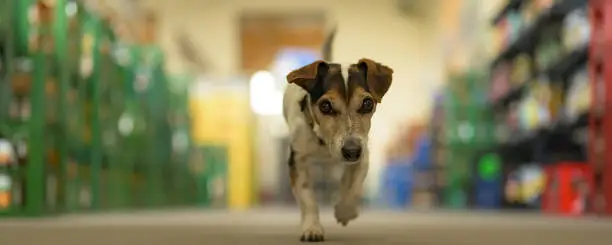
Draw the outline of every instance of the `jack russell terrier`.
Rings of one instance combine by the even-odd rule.
[[[301,224],[302,232],[300,240],[306,242],[317,242],[324,241],[324,230],[319,219],[319,211],[312,188],[309,172],[309,168],[314,159],[324,157],[344,166],[340,187],[340,198],[334,209],[337,222],[345,226],[352,220],[358,217],[358,210],[364,181],[369,167],[368,136],[371,125],[371,119],[376,110],[377,105],[391,86],[393,69],[367,58],[363,58],[354,64],[342,65],[331,62],[331,47],[336,31],[335,27],[323,45],[323,60],[319,60],[291,72],[287,76],[288,85],[283,97],[283,111],[285,120],[288,125],[291,139],[290,143],[289,172],[293,193],[301,210]]]

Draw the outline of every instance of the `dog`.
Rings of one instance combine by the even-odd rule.
[[[364,182],[369,168],[368,135],[371,125],[371,119],[383,97],[391,86],[393,69],[367,58],[362,59],[353,64],[343,65],[331,62],[331,47],[336,31],[335,27],[323,45],[323,60],[318,60],[291,72],[286,76],[288,84],[283,97],[283,114],[289,129],[290,138],[289,175],[293,193],[301,211],[301,242],[319,242],[325,240],[324,230],[319,219],[319,213],[309,174],[309,165],[316,159],[324,157],[335,163],[343,165],[344,170],[340,185],[340,198],[334,209],[336,221],[344,226],[358,217],[358,209]]]

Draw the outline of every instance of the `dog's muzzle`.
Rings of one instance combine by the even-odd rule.
[[[357,163],[361,158],[363,151],[361,142],[358,139],[354,138],[350,138],[346,140],[345,140],[341,149],[342,156],[344,160],[351,164]]]

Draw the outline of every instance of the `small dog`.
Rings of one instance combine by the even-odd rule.
[[[317,61],[291,72],[287,76],[288,86],[283,97],[283,113],[290,132],[291,142],[290,156],[288,160],[292,190],[301,210],[301,224],[302,228],[301,241],[314,242],[324,241],[324,231],[319,219],[318,206],[310,183],[309,166],[314,159],[324,157],[343,164],[344,170],[340,186],[340,200],[335,206],[335,219],[345,227],[352,219],[358,218],[358,206],[360,202],[363,185],[369,166],[368,137],[372,116],[391,84],[393,69],[365,57],[356,63],[345,66],[329,62],[331,58],[331,46],[336,30],[335,28],[325,42],[323,50],[324,60]]]

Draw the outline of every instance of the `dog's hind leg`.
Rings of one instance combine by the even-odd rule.
[[[358,208],[361,200],[364,181],[368,171],[369,165],[366,161],[357,164],[345,166],[340,185],[340,198],[337,204],[336,204],[334,212],[337,222],[345,226],[352,220],[358,217]]]
[[[292,149],[289,160],[290,178],[293,192],[301,210],[301,224],[302,232],[300,240],[307,242],[317,242],[324,241],[324,231],[319,218],[319,211],[315,196],[310,181],[308,158],[309,157],[297,155]]]

